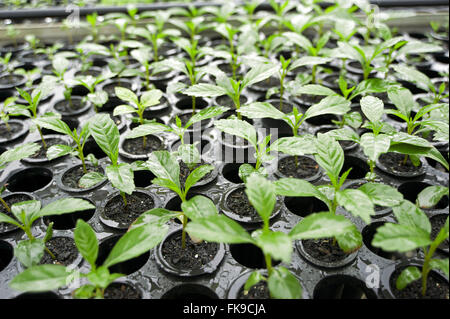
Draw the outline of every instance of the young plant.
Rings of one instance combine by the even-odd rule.
[[[184,204],[185,204],[187,195],[192,186],[193,186],[207,174],[215,168],[211,165],[201,165],[196,168],[190,173],[185,182],[184,185],[181,185],[180,178],[180,168],[179,163],[175,156],[167,151],[156,151],[151,153],[148,160],[141,164],[153,173],[157,177],[151,181],[154,184],[161,187],[167,188],[175,192],[179,197]],[[188,221],[188,217],[182,213],[182,223],[183,227],[182,232],[182,248],[186,249],[186,226]]]
[[[5,168],[8,163],[20,160],[31,156],[35,154],[41,148],[38,144],[34,143],[25,143],[18,146],[13,149],[8,150],[0,154],[0,172]],[[11,209],[1,196],[0,197],[0,202],[4,207],[8,213],[11,213]],[[0,185],[0,195],[5,191],[7,185]]]
[[[79,219],[74,232],[74,238],[77,249],[90,266],[89,273],[83,273],[65,266],[52,264],[32,266],[14,277],[9,284],[11,288],[19,291],[30,292],[41,292],[54,290],[69,285],[77,278],[83,277],[89,279],[89,284],[82,285],[73,292],[74,297],[79,298],[95,298],[100,299],[104,298],[105,289],[115,280],[125,275],[117,273],[111,273],[109,268],[117,264],[134,258],[150,250],[162,241],[168,230],[168,226],[162,225],[145,224],[135,229],[130,230],[121,237],[114,246],[101,266],[96,263],[98,255],[99,247],[95,232],[89,224]]]
[[[0,64],[3,65],[4,69],[9,76],[9,78],[11,82],[13,81],[13,77],[12,76],[14,73],[15,66],[14,63],[9,63],[13,61],[11,61],[12,53],[10,52],[8,52],[4,57],[0,56]]]
[[[230,62],[232,70],[232,77],[235,81],[236,79],[236,71],[239,66],[238,62],[238,58],[239,52],[238,54],[236,47],[235,49],[234,39],[238,32],[238,30],[234,28],[230,25],[226,23],[222,23],[217,25],[214,29],[217,32],[222,35],[224,39],[228,40],[228,53],[230,57]]]
[[[377,228],[375,235],[372,241],[372,246],[381,248],[386,251],[406,252],[417,249],[422,249],[425,256],[422,267],[411,266],[407,267],[402,271],[395,284],[397,289],[402,290],[412,283],[418,280],[422,281],[421,295],[425,296],[427,292],[427,281],[430,270],[441,270],[448,278],[449,274],[449,262],[448,258],[441,259],[434,257],[436,250],[442,242],[449,238],[449,221],[448,216],[445,224],[440,230],[435,239],[433,240],[431,234],[432,227],[426,214],[420,208],[409,201],[404,200],[401,204],[392,209],[398,223],[387,223]],[[433,187],[431,195],[425,188],[426,193],[419,194],[418,206],[425,201],[427,205],[436,205],[443,195],[448,194],[448,188],[443,187],[437,189]]]
[[[34,237],[32,230],[32,226],[35,221],[41,217],[59,215],[81,211],[96,208],[86,200],[75,198],[63,198],[54,201],[44,207],[41,207],[41,201],[33,200],[13,204],[11,208],[12,217],[7,216],[6,214],[0,213],[0,221],[14,225],[24,231],[29,239],[20,241],[14,250],[14,254],[19,261],[27,268],[39,263],[45,251],[55,260],[54,254],[47,248],[45,244],[52,236],[52,222],[47,229],[44,239]]]
[[[23,68],[19,68],[14,70],[14,74],[17,74],[22,75],[26,78],[26,82],[25,85],[27,88],[31,88],[33,84],[34,76],[42,71],[38,68],[34,68],[28,71]]]
[[[101,108],[108,100],[108,94],[104,91],[100,91],[102,90],[96,91],[96,86],[115,75],[109,72],[107,73],[103,73],[96,77],[90,75],[86,76],[82,76],[75,78],[75,82],[89,90],[89,92],[87,96],[87,100],[93,103],[95,112],[97,113],[99,108]]]
[[[8,122],[9,122],[10,116],[14,116],[25,115],[29,114],[28,110],[27,110],[26,106],[19,106],[15,104],[17,97],[11,96],[13,97],[8,97],[2,104],[1,108],[0,109],[0,120],[2,121],[6,128],[8,132],[11,132],[11,127]]]
[[[104,46],[99,44],[93,43],[81,43],[76,46],[77,56],[81,63],[81,67],[80,70],[81,72],[85,72],[89,70],[92,66],[94,61],[90,58],[94,55],[101,55],[106,56],[110,55],[108,49]]]
[[[88,188],[93,186],[107,179],[110,181],[113,187],[118,189],[123,199],[125,208],[128,208],[127,203],[126,194],[131,195],[135,189],[133,167],[127,163],[118,163],[119,151],[119,146],[120,133],[114,121],[110,118],[109,114],[105,114],[97,113],[90,121],[89,128],[89,132],[99,146],[111,161],[110,165],[105,168],[106,176],[97,172],[90,172],[86,174],[80,179],[79,184],[81,187]]]
[[[250,234],[240,224],[224,215],[218,213],[216,207],[209,199],[199,196],[193,198],[184,204],[186,212],[191,220],[187,226],[187,230],[190,235],[211,242],[234,244],[252,244],[261,249],[264,255],[267,274],[256,271],[251,274],[244,288],[246,293],[254,285],[261,281],[267,281],[269,291],[272,298],[302,299],[302,288],[295,276],[282,266],[276,267],[272,266],[272,260],[280,260],[286,263],[290,262],[293,248],[291,236],[281,231],[274,231],[270,229],[269,219],[275,207],[276,201],[276,193],[275,186],[269,180],[257,175],[253,175],[247,178],[245,191],[249,200],[263,221],[263,226]]]
[[[268,78],[277,72],[277,66],[270,64],[261,63],[251,68],[249,72],[244,75],[242,81],[236,81],[232,78],[228,78],[224,73],[219,70],[215,73],[216,79],[216,85],[204,83],[192,86],[183,92],[185,94],[197,97],[215,97],[227,95],[233,100],[236,110],[240,110],[240,96],[244,89],[249,86],[262,81]],[[240,113],[238,113],[238,118],[241,119]]]
[[[290,10],[296,5],[288,0],[284,0],[283,2],[277,3],[277,1],[273,0],[269,0],[269,3],[276,15],[272,15],[272,19],[276,21],[278,28],[278,32],[280,35],[283,29],[284,23],[286,19],[286,13]]]
[[[123,104],[116,107],[113,114],[114,116],[124,114],[137,113],[139,120],[139,124],[142,125],[146,122],[143,115],[145,110],[150,107],[159,104],[162,96],[163,92],[157,89],[152,90],[148,91],[142,93],[140,99],[130,90],[126,88],[120,87],[115,87],[116,96],[122,100],[131,104]],[[145,150],[146,144],[146,137],[144,134],[143,139],[143,143],[142,145]]]

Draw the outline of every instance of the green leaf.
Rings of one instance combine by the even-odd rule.
[[[71,153],[73,151],[73,147],[68,145],[60,144],[56,145],[53,145],[48,148],[47,151],[46,155],[49,160],[53,160],[53,159],[61,157]]]
[[[345,252],[347,253],[351,253],[357,251],[363,244],[362,235],[355,225],[351,225],[347,230],[347,231],[341,234],[336,235],[335,237],[338,243],[340,248]]]
[[[99,268],[94,271],[91,271],[87,276],[88,280],[94,285],[97,287],[106,288],[114,279],[110,278],[112,277],[107,267],[101,266]],[[115,278],[121,277],[123,275],[119,274],[116,274]]]
[[[210,242],[215,242],[232,244],[241,243],[254,243],[254,241],[247,231],[237,222],[224,215],[212,215],[208,217],[190,221],[186,227],[186,231],[191,235]]]
[[[206,197],[205,196],[197,195],[186,201],[181,204],[182,211],[190,220],[195,220],[207,217],[213,215],[217,215],[218,213],[217,209],[213,201]]]
[[[183,93],[190,96],[201,97],[215,97],[225,95],[227,94],[227,91],[223,88],[219,86],[211,84],[201,83],[203,84],[197,84],[190,87],[186,90]]]
[[[356,89],[353,92],[349,98],[349,100],[351,100],[355,97],[359,95],[365,95],[373,93],[379,93],[386,92],[386,91],[390,86],[391,88],[391,83],[388,82],[382,79],[376,78],[372,78],[363,81],[357,85]]]
[[[72,137],[73,135],[71,130],[67,124],[63,121],[55,117],[41,117],[34,119],[33,122],[41,127]]]
[[[323,99],[318,103],[313,105],[309,108],[307,110],[304,115],[304,119],[306,119],[321,115],[327,114],[331,114],[342,115],[350,111],[350,102],[344,98],[336,95],[337,96],[328,96]]]
[[[268,287],[272,298],[281,299],[302,299],[302,288],[296,277],[292,274],[285,267],[279,267],[274,269],[271,275],[268,279]]]
[[[449,259],[447,258],[443,259],[434,259],[430,260],[430,266],[432,269],[436,269],[441,270],[448,278],[449,276]]]
[[[434,186],[429,186],[424,189],[418,194],[417,201],[419,207],[424,208],[431,208],[438,204],[438,203],[444,196],[449,195],[449,191],[448,187],[436,185]]]
[[[250,288],[257,284],[261,281],[265,280],[265,277],[258,271],[253,271],[247,280],[244,286],[244,294],[249,293],[247,292],[251,289]]]
[[[346,190],[341,190],[336,193],[338,203],[355,216],[359,217],[367,224],[369,224],[371,220],[371,216],[375,214],[373,204],[369,197],[363,192],[359,190],[355,189],[344,189]]]
[[[138,99],[135,93],[132,91],[126,88],[122,87],[115,87],[115,93],[117,97],[124,101],[130,102],[135,104],[138,105],[139,103]]]
[[[406,117],[409,118],[411,112],[415,104],[414,98],[411,92],[407,89],[405,88],[393,87],[388,89],[388,96],[389,98],[394,104],[398,110],[402,114]]]
[[[428,218],[425,213],[412,203],[407,200],[403,200],[400,205],[393,207],[393,212],[399,224],[416,228],[420,229],[426,233],[431,234],[431,225]]]
[[[90,132],[97,144],[107,155],[110,159],[113,164],[117,164],[118,156],[118,148],[120,136],[119,130],[113,120],[111,119],[109,114],[96,114],[90,122],[89,127]]]
[[[297,136],[283,137],[278,139],[273,143],[271,144],[270,149],[273,151],[281,152],[293,156],[299,156],[311,154],[316,153],[315,140],[313,136],[303,135],[305,136]]]
[[[34,200],[29,200],[31,201],[26,201],[13,204],[11,207],[11,211],[16,218],[16,219],[20,221],[24,224],[30,224],[39,217],[39,213],[41,208],[41,204],[40,201]],[[23,216],[24,218],[21,217]]]
[[[141,105],[145,107],[149,107],[154,105],[158,105],[163,94],[164,93],[160,90],[158,89],[154,89],[152,90],[143,92],[141,98],[140,97]]]
[[[344,234],[354,227],[350,220],[341,215],[336,215],[328,212],[312,213],[297,223],[290,232],[289,235],[293,240],[314,239],[334,237]]]
[[[376,97],[368,96],[364,96],[360,101],[361,109],[366,117],[368,118],[368,120],[374,123],[380,121],[382,116],[384,112],[384,105],[383,101]]]
[[[135,189],[134,178],[134,173],[130,164],[125,163],[121,163],[117,165],[110,165],[106,167],[106,174],[109,180],[115,188],[119,189],[120,191],[131,195]]]
[[[83,219],[78,219],[77,222],[76,227],[74,231],[74,240],[78,250],[83,257],[90,265],[92,270],[96,267],[95,263],[97,259],[99,246],[96,234],[90,225],[82,220]]]
[[[240,87],[244,88],[246,87],[262,81],[270,77],[278,72],[278,66],[273,64],[269,64],[261,63],[253,67],[245,74]]]
[[[264,222],[267,223],[274,209],[276,202],[276,196],[275,187],[270,181],[265,178],[258,175],[253,175],[248,177],[245,185],[246,185],[245,193],[246,193],[249,200],[252,205],[256,210],[261,217]]]
[[[178,147],[177,152],[181,160],[188,166],[190,170],[193,170],[197,164],[201,163],[201,155],[197,147],[197,145],[191,144],[183,144]]]
[[[190,188],[203,178],[203,177],[214,169],[214,166],[210,165],[201,165],[192,171],[187,178],[184,186],[185,192],[186,193],[188,192]]]
[[[38,264],[42,258],[44,254],[45,244],[43,240],[39,239],[33,240],[26,240],[20,241],[14,249],[14,255],[25,268],[29,268],[33,266]]]
[[[144,163],[152,173],[160,179],[165,179],[169,181],[181,191],[180,180],[180,168],[177,159],[170,153],[166,151],[155,151],[150,154],[149,159]]]
[[[90,209],[95,209],[95,206],[90,203],[89,201],[78,198],[63,198],[52,202],[41,209],[38,214],[34,216],[35,218],[47,216],[58,215],[82,211]]]
[[[167,234],[168,226],[164,225],[165,226],[150,224],[145,225],[130,230],[121,237],[114,246],[103,265],[108,268],[115,264],[137,257],[153,248],[161,242]]]
[[[403,199],[403,195],[399,192],[393,187],[385,184],[377,183],[366,183],[357,189],[363,192],[369,197],[373,204],[386,207],[391,207],[399,205]]]
[[[250,118],[265,118],[282,119],[286,114],[280,111],[269,103],[267,102],[255,102],[240,107],[238,111],[244,116]]]
[[[405,65],[393,65],[393,69],[400,75],[400,77],[408,81],[410,81],[414,83],[418,86],[427,90],[427,91],[431,91],[435,90],[433,84],[429,78],[423,73],[419,71],[412,67],[409,67]]]
[[[417,280],[419,280],[422,276],[421,272],[417,267],[413,266],[409,266],[403,270],[399,276],[396,281],[396,288],[399,290],[403,290],[408,285]]]
[[[301,87],[294,92],[295,95],[299,95],[304,94],[312,95],[327,96],[336,95],[336,92],[335,92],[327,87],[321,85],[313,84],[309,84]]]
[[[316,162],[327,172],[327,174],[334,185],[337,185],[338,179],[342,168],[344,163],[344,153],[342,148],[338,142],[331,137],[324,134],[318,133],[316,141],[316,149],[317,153],[315,157]]]
[[[229,134],[238,136],[248,141],[257,149],[257,134],[254,126],[245,121],[235,118],[233,119],[223,119],[215,121],[215,127],[220,130],[224,132]]]
[[[192,124],[208,119],[218,116],[222,114],[228,110],[229,108],[221,106],[212,106],[214,107],[209,107],[201,110],[193,115],[185,125],[185,129],[189,128]]]
[[[153,123],[149,123],[140,125],[134,128],[125,135],[125,139],[129,139],[141,137],[151,135],[157,135],[163,132],[168,131],[171,129],[169,127],[165,125],[160,123],[155,122]]]
[[[275,186],[276,192],[277,195],[293,197],[314,197],[322,201],[329,206],[330,205],[329,201],[325,195],[312,184],[306,181],[301,179],[291,178],[281,178],[273,182]]]
[[[5,214],[1,213],[0,214],[0,223],[6,223],[14,225],[18,227],[19,227],[22,225],[19,223],[14,219]]]
[[[79,181],[78,184],[81,188],[89,188],[102,182],[108,178],[104,175],[98,172],[88,172],[88,173],[82,176]]]
[[[376,162],[381,154],[387,153],[389,151],[391,139],[389,135],[381,134],[376,136],[372,133],[364,133],[361,137],[360,144],[363,149],[364,154],[368,157],[371,161]]]
[[[129,105],[123,104],[121,105],[119,105],[114,108],[113,115],[114,116],[125,114],[128,114],[137,112],[137,109],[134,107]]]
[[[387,223],[378,228],[372,242],[372,246],[381,248],[386,251],[390,251],[407,252],[418,248],[427,246],[431,244],[429,233],[424,231],[419,228],[406,225]]]
[[[329,62],[333,59],[331,58],[322,57],[310,56],[305,56],[293,61],[289,66],[289,70],[293,70],[301,66],[310,65],[310,66],[324,64]]]
[[[38,265],[25,270],[13,278],[9,284],[10,287],[15,290],[29,292],[39,292],[50,291],[68,285],[71,281],[69,279],[73,276],[73,272],[69,270],[64,266],[60,265],[49,264],[45,265]]]
[[[263,253],[269,255],[276,260],[280,260],[284,262],[289,263],[291,259],[292,249],[292,239],[286,234],[282,232],[266,231],[258,231],[258,235],[252,234],[252,238],[253,237],[257,246],[262,249]]]
[[[0,155],[0,164],[4,164],[15,161],[23,159],[31,156],[37,152],[41,147],[39,144],[35,143],[26,143],[18,146],[12,149],[7,150]]]

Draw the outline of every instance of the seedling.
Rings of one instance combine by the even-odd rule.
[[[124,276],[124,274],[114,273],[110,273],[109,268],[117,264],[134,258],[150,250],[162,241],[168,230],[168,226],[148,224],[135,229],[130,230],[121,237],[114,246],[102,265],[97,265],[96,262],[98,256],[99,246],[95,233],[91,226],[85,222],[79,219],[74,232],[74,238],[77,249],[90,266],[90,271],[87,273],[83,273],[65,266],[52,264],[44,265],[37,265],[27,269],[13,278],[9,284],[12,289],[28,292],[34,292],[51,291],[70,284],[76,279],[82,277],[88,279],[90,283],[77,288],[73,293],[74,297],[79,298],[96,298],[101,299],[104,297],[105,289],[115,280]]]
[[[133,167],[127,163],[118,163],[120,133],[114,121],[110,118],[109,114],[105,114],[97,113],[91,120],[89,126],[89,132],[99,146],[111,161],[110,165],[106,167],[106,176],[97,172],[90,172],[84,175],[79,181],[79,185],[84,188],[89,188],[107,179],[111,182],[112,186],[118,189],[123,199],[125,207],[127,207],[127,203],[126,194],[131,195],[135,189]]]
[[[283,1],[278,4],[275,0],[269,0],[269,2],[272,8],[275,12],[275,13],[276,14],[271,17],[277,22],[278,28],[278,32],[280,35],[283,29],[284,22],[286,18],[285,16],[288,11],[292,9],[292,8],[296,5],[288,0]]]
[[[146,122],[143,115],[145,110],[150,107],[159,104],[162,96],[163,92],[157,89],[148,91],[142,93],[140,100],[131,90],[121,87],[115,87],[116,96],[122,100],[131,104],[123,104],[116,107],[113,114],[114,116],[124,114],[137,113],[139,118],[139,124],[142,125]],[[144,134],[143,139],[143,143],[142,145],[145,150],[146,144],[146,137]]]
[[[214,97],[228,95],[233,100],[236,110],[240,110],[240,97],[243,90],[249,86],[262,81],[268,78],[277,72],[277,66],[270,64],[261,63],[252,68],[249,72],[244,75],[242,81],[236,81],[232,78],[228,78],[224,73],[219,70],[215,73],[216,79],[216,85],[210,84],[197,84],[184,91],[184,94],[199,97]],[[238,118],[241,119],[240,113],[238,113]]]
[[[5,70],[9,75],[9,78],[12,83],[13,79],[12,74],[14,73],[14,69],[15,67],[14,63],[9,63],[13,61],[11,61],[12,53],[10,52],[8,52],[4,57],[0,56],[0,64],[4,66]]]
[[[45,246],[45,242],[51,238],[52,234],[52,222],[47,229],[44,239],[35,238],[32,232],[32,226],[35,221],[41,217],[59,215],[81,211],[96,208],[86,200],[75,198],[63,198],[54,201],[44,207],[41,207],[41,201],[33,200],[13,204],[11,208],[12,217],[7,216],[6,214],[0,213],[0,221],[14,225],[24,231],[28,238],[27,240],[20,241],[14,250],[14,254],[19,261],[27,268],[39,263],[44,254],[44,250],[55,260],[54,254]]]
[[[25,85],[27,88],[31,88],[33,84],[34,78],[36,74],[40,73],[40,69],[39,68],[35,68],[28,71],[22,68],[20,68],[14,70],[14,74],[17,74],[22,75],[26,78],[26,82]]]
[[[0,118],[1,120],[4,124],[6,128],[9,133],[11,131],[11,127],[8,122],[9,122],[10,116],[16,116],[23,115],[27,116],[29,113],[26,107],[27,106],[20,106],[15,104],[16,99],[18,98],[13,96],[6,99],[2,104],[0,111]]]
[[[141,165],[149,170],[157,177],[151,181],[154,184],[174,191],[179,197],[183,203],[186,202],[186,197],[190,189],[207,174],[215,168],[211,165],[200,165],[191,172],[182,186],[180,182],[180,167],[178,162],[174,155],[166,151],[156,151],[151,153],[148,160]],[[182,234],[182,248],[186,249],[186,227],[188,220],[188,216],[183,214],[182,215],[182,223],[183,227]]]
[[[100,24],[99,26],[98,21],[98,16],[97,12],[93,12],[93,13],[86,16],[86,20],[90,27],[88,29],[90,30],[88,30],[91,34],[93,42],[96,43],[98,42],[98,37]]]
[[[34,55],[35,55],[38,53],[37,51],[41,44],[41,43],[40,39],[36,37],[36,36],[32,34],[29,34],[25,36],[25,41],[28,43],[32,50]]]
[[[108,94],[104,91],[101,90],[97,91],[96,90],[97,85],[114,76],[114,74],[109,72],[105,74],[100,74],[99,76],[95,77],[89,75],[85,76],[78,77],[75,79],[76,83],[85,87],[89,92],[87,96],[87,100],[92,103],[93,103],[96,114],[101,107],[108,101]]]
[[[78,58],[80,59],[81,63],[81,67],[80,71],[85,72],[91,68],[93,64],[93,60],[89,58],[93,56],[94,55],[101,55],[106,56],[110,55],[108,50],[105,46],[94,43],[82,43],[78,45],[77,44],[76,50],[78,54]]]
[[[230,58],[230,62],[232,69],[232,76],[235,81],[236,79],[236,71],[239,66],[238,61],[238,57],[239,53],[235,47],[234,42],[234,38],[235,36],[238,32],[238,30],[233,28],[230,24],[222,23],[217,25],[214,29],[217,32],[223,36],[228,42],[228,46],[229,50],[228,51]]]
[[[392,209],[398,223],[387,223],[378,227],[372,242],[372,246],[381,248],[386,251],[406,252],[417,249],[422,249],[425,256],[422,267],[411,266],[407,267],[402,271],[395,284],[397,289],[402,290],[413,282],[421,279],[422,283],[421,295],[425,297],[427,290],[427,281],[430,270],[441,270],[448,278],[449,274],[449,263],[448,258],[443,259],[435,258],[435,252],[441,243],[449,237],[449,221],[448,216],[445,224],[440,230],[435,239],[431,238],[431,225],[427,216],[420,208],[409,201],[405,200],[400,204]],[[446,193],[448,196],[448,188],[442,186],[442,191],[435,193],[429,193],[426,188],[423,192],[428,193],[423,195],[419,194],[419,205],[424,201],[428,204],[435,205]]]

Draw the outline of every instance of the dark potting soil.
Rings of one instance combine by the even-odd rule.
[[[260,281],[260,282],[250,288],[246,295],[244,291],[244,286],[242,286],[238,294],[238,299],[270,299],[270,294],[267,283],[266,281]]]
[[[1,123],[0,126],[0,136],[5,139],[7,139],[11,138],[11,137],[22,129],[22,125],[18,123],[10,122],[8,122],[10,130],[9,131],[4,123]]]
[[[334,238],[322,238],[324,239],[313,240],[315,239],[302,240],[303,246],[306,252],[314,258],[321,261],[331,263],[340,261],[345,259],[349,255],[343,251],[339,246],[337,242],[333,245]]]
[[[76,247],[75,242],[72,238],[68,237],[53,237],[46,243],[46,247],[54,254],[55,258],[54,260],[46,250],[41,260],[40,264],[59,264],[67,266],[71,264],[75,261],[78,256],[78,251]]]
[[[416,167],[411,161],[409,155],[406,164],[403,164],[406,155],[398,153],[384,153],[379,158],[379,162],[385,166],[388,170],[394,173],[414,173],[418,171],[421,167],[421,165]]]
[[[106,217],[114,221],[118,222],[122,224],[130,224],[140,215],[144,212],[153,208],[155,204],[153,198],[143,193],[138,193],[136,192],[131,195],[126,194],[127,206],[125,207],[123,199],[121,195],[118,195],[114,197],[106,203],[104,212]]]
[[[55,103],[54,107],[58,112],[65,113],[71,113],[76,112],[81,109],[85,107],[85,106],[84,102],[80,99],[73,99],[71,100],[72,104],[68,101],[66,100],[62,100],[56,103]]]
[[[144,146],[143,148],[143,139],[142,137],[130,139],[126,139],[124,143],[123,144],[123,149],[128,153],[136,155],[141,155],[150,153],[157,150],[161,150],[162,148],[162,144],[160,140],[156,137],[152,135],[147,135],[145,148]]]
[[[38,143],[41,147],[39,151],[35,154],[29,157],[29,158],[34,159],[47,159],[46,152],[47,154],[47,149],[49,148],[54,145],[61,144],[67,145],[67,142],[62,139],[58,138],[45,138],[45,135],[44,138],[46,144],[47,148],[46,150],[43,146],[42,140],[37,140],[36,143]]]
[[[396,281],[398,277],[403,269],[398,269],[393,272],[390,278],[390,284],[392,288],[392,291],[396,298],[401,299],[449,299],[449,285],[444,281],[437,278],[431,274],[428,275],[427,282],[427,287],[425,296],[422,296],[422,280],[420,279],[415,281],[411,283],[402,290],[396,289]]]
[[[434,240],[438,234],[440,230],[444,227],[446,220],[449,216],[445,214],[438,214],[440,215],[436,215],[430,219],[431,225],[432,226],[431,237]],[[439,247],[440,249],[447,250],[449,249],[449,238],[448,238],[443,241]]]
[[[288,156],[290,157],[285,157],[281,159],[278,163],[278,171],[287,177],[291,177],[303,179],[306,178],[311,177],[317,174],[319,170],[319,166],[312,158],[302,156],[298,156],[298,165],[296,165],[295,158],[294,156]]]
[[[83,170],[83,168],[80,164],[80,166],[76,166],[71,169],[70,169],[63,175],[61,180],[63,185],[72,188],[76,189],[82,187],[79,187],[78,183],[82,176],[86,174]],[[104,170],[99,166],[94,166],[86,163],[86,167],[87,173],[91,172],[95,172],[104,173]]]
[[[22,194],[13,194],[8,196],[8,197],[5,201],[10,208],[11,208],[12,205],[20,202],[27,201],[31,200],[30,196]],[[0,222],[0,233],[12,228],[13,227],[17,227],[12,225],[5,223]],[[0,213],[5,214],[9,217],[15,219],[14,215],[10,212],[7,211],[3,204],[0,204]]]
[[[164,242],[162,246],[162,254],[164,259],[170,264],[176,268],[181,269],[199,269],[201,268],[213,260],[218,251],[219,244],[203,241],[197,244],[192,241],[188,235],[186,235],[186,248],[182,248],[182,232],[177,232],[173,235],[168,237]]]
[[[221,96],[217,97],[216,102],[219,106],[230,107],[228,108],[235,109],[235,105],[233,101],[229,96],[225,95],[223,96]],[[240,101],[240,105],[244,105],[248,100],[247,97],[241,95],[239,99]]]
[[[268,79],[264,80],[253,85],[252,87],[258,89],[263,90],[272,88],[280,85],[280,81],[278,78],[274,77],[269,77]]]
[[[24,79],[23,76],[17,75],[11,74],[13,75],[9,75],[1,76],[0,79],[0,85],[10,85],[15,84],[22,81]]]
[[[191,171],[186,164],[184,162],[180,161],[180,179],[181,185],[184,185],[188,176],[193,170],[202,165],[208,164],[201,160],[201,162],[197,164],[196,165]],[[200,178],[199,182],[206,180],[207,180],[211,177],[212,171],[209,171],[201,180]]]
[[[238,188],[229,194],[227,198],[226,203],[229,209],[234,212],[234,213],[244,217],[249,217],[253,219],[260,219],[259,215],[250,203],[246,194],[243,188]]]
[[[124,283],[112,283],[105,289],[104,294],[104,299],[140,299],[142,298],[140,294],[136,289],[129,285]]]

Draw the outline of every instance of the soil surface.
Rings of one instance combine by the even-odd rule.
[[[21,131],[22,127],[22,125],[18,123],[11,122],[7,123],[9,124],[10,129],[9,131],[4,123],[0,123],[0,136],[3,141],[3,139],[7,140],[13,137],[14,135],[15,134]]]
[[[27,201],[31,200],[30,196],[22,194],[12,194],[8,196],[7,195],[7,199],[3,198],[7,204],[10,208],[13,204],[25,201]],[[0,222],[0,233],[16,228],[17,227],[10,224]],[[6,214],[8,216],[14,219],[15,219],[14,215],[10,212],[8,212],[4,206],[0,202],[0,213]]]
[[[396,289],[396,281],[398,277],[403,269],[397,269],[391,276],[390,280],[390,284],[392,288],[392,291],[396,298],[401,299],[449,299],[449,285],[445,281],[441,280],[430,273],[427,279],[427,287],[425,296],[422,296],[421,289],[422,291],[422,279],[413,282],[400,291]]]
[[[62,177],[62,183],[64,186],[76,189],[80,189],[82,188],[78,186],[78,183],[82,176],[84,176],[86,173],[84,173],[82,165],[78,166],[76,166],[68,170]],[[99,166],[94,166],[86,163],[86,167],[87,173],[91,172],[98,172],[103,174],[104,170]]]
[[[110,200],[106,203],[104,213],[107,218],[122,224],[130,224],[138,217],[144,212],[153,208],[155,204],[153,198],[143,193],[138,193],[136,192],[131,195],[126,194],[127,206],[125,207],[123,199],[120,195],[115,196]]]
[[[112,283],[105,289],[104,294],[104,298],[107,299],[140,299],[142,298],[139,292],[131,286],[127,284],[123,283]]]
[[[379,162],[384,165],[387,169],[393,173],[415,173],[420,170],[422,165],[415,167],[411,161],[409,155],[406,164],[402,164],[406,155],[397,153],[384,153],[379,158]]]
[[[202,165],[206,165],[207,163],[202,160],[201,161],[201,162],[195,165],[194,169],[190,170],[186,164],[182,161],[179,162],[180,166],[180,179],[181,185],[184,185],[190,173],[198,167]],[[213,171],[209,171],[204,177],[199,180],[199,182],[206,180],[208,180],[211,176]]]
[[[287,177],[291,177],[303,179],[315,176],[319,171],[319,166],[312,158],[302,156],[298,156],[298,165],[296,165],[295,158],[294,156],[288,156],[290,157],[285,157],[281,159],[278,163],[278,171]]]
[[[55,110],[61,113],[74,113],[85,107],[85,103],[80,99],[72,99],[72,105],[70,105],[69,101],[68,101],[64,99],[58,102],[54,105]]]
[[[227,198],[226,203],[229,209],[235,213],[243,217],[249,217],[256,220],[260,219],[259,215],[250,203],[246,194],[244,188],[238,188],[229,194]]]
[[[14,75],[5,75],[0,77],[0,85],[4,85],[7,86],[11,85],[16,84],[24,79],[23,76],[12,74]]]
[[[238,294],[237,298],[240,299],[270,299],[270,294],[267,283],[266,281],[260,281],[260,282],[250,288],[247,294],[244,293],[244,286],[242,286]]]
[[[47,159],[46,153],[48,148],[52,147],[51,146],[60,144],[67,145],[67,142],[62,139],[58,138],[46,138],[44,135],[45,144],[46,142],[47,149],[46,149],[43,147],[42,140],[38,140],[35,142],[41,146],[41,147],[39,151],[35,154],[34,155],[29,157],[31,159]]]
[[[162,247],[162,254],[164,259],[175,268],[182,269],[200,269],[213,260],[218,251],[219,244],[215,243],[211,243],[204,241],[197,244],[193,243],[188,235],[186,237],[186,246],[184,250],[182,247],[182,240],[181,242],[182,232],[178,232],[164,240]]]
[[[123,149],[128,153],[136,155],[144,155],[163,148],[162,145],[161,141],[156,137],[152,135],[147,135],[146,144],[144,149],[143,144],[143,139],[142,137],[130,139],[126,139],[123,144]]]
[[[53,259],[46,250],[43,257],[41,260],[40,264],[59,264],[67,266],[71,264],[75,261],[78,256],[78,251],[76,247],[75,242],[72,238],[68,237],[53,237],[46,243],[46,247],[55,255],[56,259]]]
[[[432,226],[431,237],[434,240],[438,234],[440,230],[444,227],[446,220],[449,216],[445,214],[440,214],[432,217],[430,220]],[[440,249],[449,251],[449,238],[448,238],[443,241],[439,247]]]
[[[302,243],[304,248],[306,252],[314,258],[321,261],[331,263],[338,262],[343,260],[349,255],[342,250],[336,242],[333,246],[333,238],[323,238],[325,239],[312,240],[314,239],[303,240]]]

